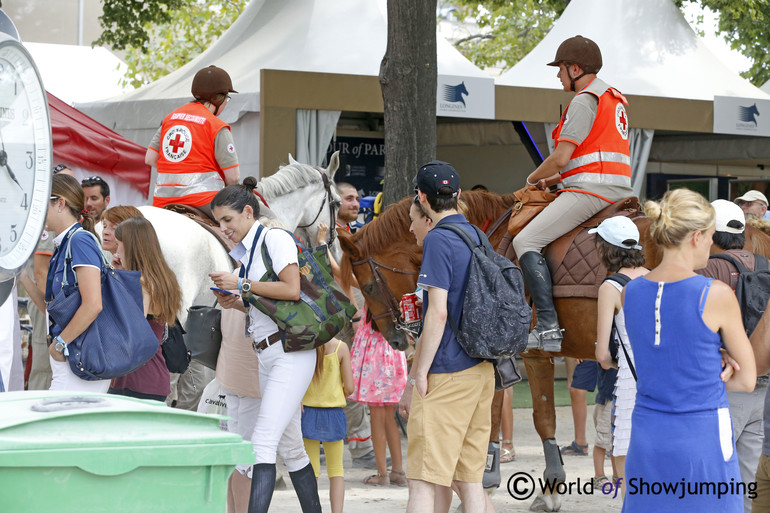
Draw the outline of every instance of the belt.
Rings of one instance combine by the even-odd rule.
[[[253,341],[252,345],[255,352],[259,353],[274,344],[281,341],[281,334],[279,330],[273,334],[259,342]]]

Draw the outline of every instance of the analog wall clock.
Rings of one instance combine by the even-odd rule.
[[[38,72],[31,57],[21,43],[4,33],[0,33],[0,282],[13,278],[19,273],[34,251],[43,231],[51,188],[52,139],[47,96]]]

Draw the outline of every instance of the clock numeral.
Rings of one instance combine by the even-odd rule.
[[[14,242],[17,240],[18,236],[18,235],[15,229],[17,225],[16,224],[12,224],[14,225],[11,225],[11,231],[10,242]]]
[[[26,210],[29,208],[28,195],[28,193],[24,193],[22,201],[20,206]]]
[[[26,152],[28,160],[25,164],[27,169],[32,169],[34,164],[33,156],[33,152],[32,151],[28,151]]]

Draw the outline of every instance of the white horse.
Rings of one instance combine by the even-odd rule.
[[[185,216],[152,206],[145,206],[138,208],[156,230],[163,255],[176,276],[183,293],[183,305],[180,320],[184,325],[190,305],[214,305],[215,297],[209,288],[214,285],[208,276],[209,272],[227,270],[232,271],[233,267],[228,254],[214,236],[198,224]],[[332,156],[328,169],[324,169],[296,162],[290,155],[290,164],[281,167],[276,174],[261,179],[256,189],[265,199],[273,213],[291,232],[297,231],[306,244],[315,245],[320,222],[328,223],[336,218],[340,197],[333,185],[333,176],[339,166],[338,152]]]

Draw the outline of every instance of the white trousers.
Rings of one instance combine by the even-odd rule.
[[[52,372],[52,381],[49,390],[60,391],[80,392],[101,393],[107,393],[111,380],[103,380],[91,381],[83,380],[73,373],[68,362],[59,362],[55,360],[49,354],[49,359]]]
[[[256,463],[276,464],[276,454],[280,452],[289,472],[300,470],[310,463],[303,445],[301,427],[301,402],[313,377],[316,361],[316,350],[285,353],[280,342],[270,346],[259,354],[259,377],[262,396],[255,427],[251,438],[256,456]]]

